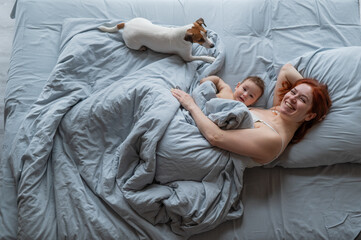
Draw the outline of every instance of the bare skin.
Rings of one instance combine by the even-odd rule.
[[[200,108],[196,105],[192,97],[183,91],[178,89],[172,89],[172,94],[181,104],[186,109],[190,112],[203,136],[214,146],[238,154],[251,157],[256,162],[262,164],[270,163],[288,144],[291,140],[294,134],[303,121],[309,121],[316,115],[313,113],[309,113],[312,103],[312,89],[306,84],[300,84],[287,93],[281,102],[270,109],[261,109],[255,108],[249,109],[262,119],[270,124],[278,133],[262,123],[255,123],[255,128],[249,129],[225,130],[221,129],[204,115]],[[278,90],[277,86],[282,86],[278,82],[288,81],[292,83],[303,77],[294,73],[293,65],[285,65],[282,69],[277,81],[275,92],[277,95]],[[284,143],[282,148],[282,142]]]
[[[212,81],[215,85],[218,91],[217,96],[219,98],[230,99],[242,102],[247,106],[249,106],[253,104],[258,100],[262,93],[262,91],[255,83],[250,80],[245,80],[243,83],[239,82],[235,88],[235,91],[233,92],[230,86],[223,81],[222,79],[217,76],[210,76],[205,78],[200,81],[201,84],[205,82],[206,81]]]

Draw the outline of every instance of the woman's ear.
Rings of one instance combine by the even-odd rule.
[[[316,113],[311,113],[313,112],[309,113],[306,115],[305,121],[309,121],[315,118],[317,115]]]

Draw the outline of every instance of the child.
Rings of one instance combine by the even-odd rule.
[[[261,78],[254,76],[250,76],[246,78],[241,82],[238,83],[236,87],[234,93],[231,88],[228,84],[227,84],[220,78],[217,76],[210,76],[202,79],[200,82],[201,84],[207,81],[212,81],[215,85],[217,89],[217,94],[215,95],[219,98],[230,99],[242,102],[247,106],[254,104],[263,94],[265,86],[264,87],[264,82]]]

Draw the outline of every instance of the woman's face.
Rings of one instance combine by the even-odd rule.
[[[314,118],[316,115],[315,113],[311,113],[310,110],[312,106],[313,100],[312,87],[307,84],[303,83],[291,89],[284,97],[280,105],[279,111],[284,114],[290,117],[295,121],[298,122],[308,121]]]

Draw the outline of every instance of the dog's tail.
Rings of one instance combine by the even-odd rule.
[[[123,23],[119,23],[121,24],[118,24],[113,27],[99,26],[98,29],[104,32],[109,32],[111,33],[119,31],[119,29],[125,28],[124,27],[125,24]]]

